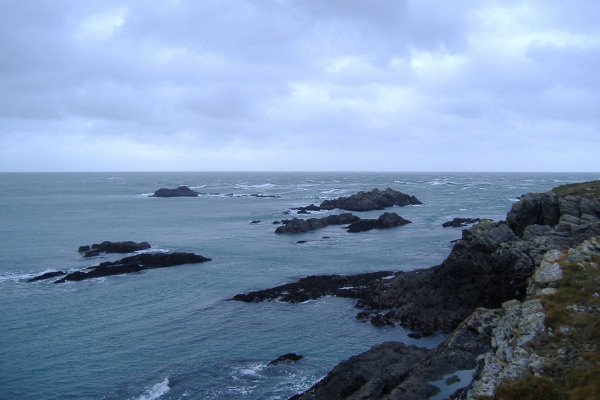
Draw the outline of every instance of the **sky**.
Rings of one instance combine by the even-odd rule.
[[[0,0],[0,171],[459,171],[600,172],[600,2],[589,0],[450,0],[85,0]]]

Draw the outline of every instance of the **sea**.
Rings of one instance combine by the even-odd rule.
[[[442,223],[460,217],[503,220],[518,197],[529,192],[544,192],[562,184],[600,179],[600,173],[515,173],[199,172],[114,172],[106,173],[0,173],[0,399],[130,399],[134,400],[175,399],[286,399],[311,387],[341,361],[388,340],[432,348],[445,339],[442,334],[420,339],[411,338],[403,327],[380,328],[354,319],[358,311],[353,300],[327,297],[298,305],[275,301],[249,304],[230,300],[234,295],[293,282],[307,275],[350,274],[378,271],[408,271],[440,264],[449,254],[453,241],[461,237],[462,228],[442,228]],[[306,233],[291,235],[275,235],[276,221],[297,217],[322,217],[340,210],[297,216],[294,208],[363,191],[389,188],[416,196],[424,205],[389,208],[413,223],[397,228],[349,234],[342,226],[332,226]],[[84,259],[77,248],[104,241],[148,241],[152,251],[192,252],[211,258],[211,262],[142,271],[138,273],[59,284],[49,280],[30,283],[26,280],[45,272],[78,270],[125,255],[107,255]],[[150,195],[159,188],[175,188],[184,184],[202,194],[192,198],[157,198]],[[270,361],[291,352],[304,356],[300,361],[267,366]],[[354,213],[363,218],[377,218],[383,211]]]

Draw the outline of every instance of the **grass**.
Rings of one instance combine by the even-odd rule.
[[[588,199],[595,199],[600,198],[600,181],[590,181],[590,182],[570,184],[562,185],[552,189],[553,192],[560,196],[572,195],[584,197]]]

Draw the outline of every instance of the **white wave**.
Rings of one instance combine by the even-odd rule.
[[[9,281],[17,282],[23,280],[29,279],[47,272],[51,272],[54,270],[46,270],[43,272],[38,274],[36,273],[14,272],[7,272],[0,274],[0,282]]]
[[[167,376],[163,381],[158,383],[154,385],[148,389],[140,396],[135,398],[135,400],[154,400],[158,399],[162,396],[170,391],[169,380]]]

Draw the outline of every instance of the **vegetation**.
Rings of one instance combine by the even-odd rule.
[[[570,184],[563,185],[553,189],[553,192],[560,196],[573,195],[584,197],[588,199],[595,199],[600,198],[600,181],[593,181],[589,182]]]
[[[541,298],[546,316],[546,323],[549,333],[529,343],[546,361],[544,365],[544,376],[527,375],[516,381],[506,382],[496,388],[494,398],[503,400],[522,399],[535,400],[539,399],[596,400],[600,398],[600,256],[596,250],[595,254],[587,253],[573,261],[565,255],[559,262],[565,277],[559,281],[554,294],[546,295]]]

